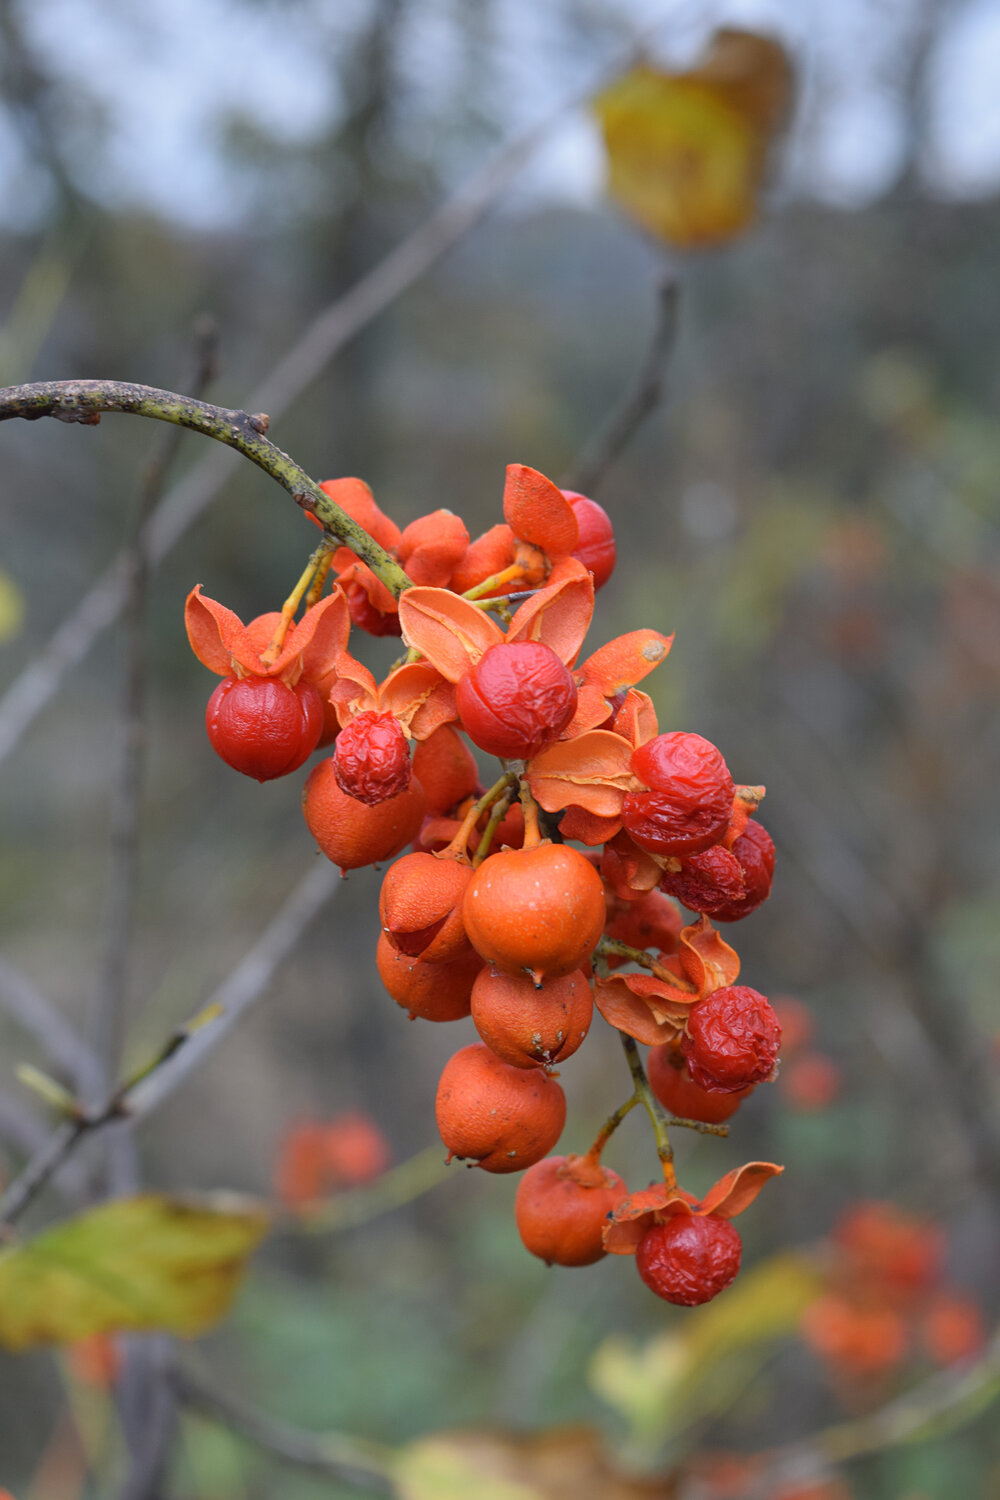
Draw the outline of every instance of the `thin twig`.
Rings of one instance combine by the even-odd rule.
[[[763,1456],[767,1461],[763,1470],[747,1464],[754,1477],[745,1490],[744,1500],[770,1500],[779,1488],[810,1481],[837,1465],[908,1443],[944,1435],[980,1415],[1000,1396],[1000,1335],[995,1335],[979,1361],[940,1371],[868,1415],[834,1425]],[[682,1491],[682,1500],[701,1500],[699,1486],[694,1483]]]
[[[246,401],[246,410],[268,412],[274,420],[284,414],[332,360],[356,336],[435,265],[484,218],[525,163],[561,121],[630,65],[644,42],[673,18],[676,7],[670,7],[649,26],[638,31],[630,47],[584,89],[560,103],[551,114],[511,142],[343,296],[332,302]],[[26,730],[57,691],[64,675],[87,655],[96,641],[121,613],[127,592],[124,554],[118,554],[42,648],[13,681],[0,701],[0,762],[13,750]],[[235,455],[220,448],[205,456],[164,499],[151,517],[146,537],[150,565],[155,568],[214,499],[236,466]]]
[[[218,1012],[218,1016],[197,1029],[171,1057],[131,1091],[129,1114],[133,1120],[145,1119],[199,1068],[207,1056],[265,993],[280,965],[294,950],[307,927],[336,894],[342,879],[334,866],[324,859],[317,862],[294,888],[256,942],[206,1002],[205,1010]]]
[[[48,1143],[51,1133],[51,1125],[24,1102],[0,1092],[0,1134],[24,1156],[32,1157]],[[66,1198],[76,1203],[84,1203],[90,1195],[91,1187],[89,1174],[79,1161],[67,1161],[54,1175],[53,1184]]]
[[[336,1433],[314,1434],[275,1420],[257,1411],[186,1368],[173,1369],[170,1377],[176,1395],[184,1407],[239,1434],[268,1454],[281,1460],[340,1481],[388,1495],[397,1493],[392,1476],[392,1456],[389,1451],[356,1438]]]
[[[652,337],[636,378],[606,422],[587,445],[563,484],[565,488],[591,494],[596,490],[615,461],[624,451],[644,421],[661,404],[664,395],[666,370],[676,342],[679,291],[674,275],[668,273],[662,277],[657,289],[657,303]]]
[[[124,1042],[128,973],[137,886],[140,812],[145,745],[145,616],[150,570],[143,537],[150,514],[161,496],[182,439],[182,428],[170,428],[163,434],[144,475],[124,554],[127,577],[127,593],[124,611],[125,653],[117,747],[111,778],[111,864],[104,966],[96,1007],[93,1044],[104,1069],[100,1087],[106,1091],[119,1070]],[[196,330],[196,366],[190,395],[201,400],[217,371],[217,331],[213,321],[203,321]]]
[[[90,1094],[98,1090],[101,1070],[96,1054],[49,998],[45,995],[5,957],[0,956],[0,1008],[40,1045],[50,1066],[60,1071],[80,1093]]]

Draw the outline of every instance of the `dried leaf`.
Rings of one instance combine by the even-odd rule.
[[[64,1222],[0,1256],[0,1344],[14,1351],[45,1343],[71,1343],[95,1334],[126,1329],[161,1330],[189,1338],[205,1331],[225,1315],[249,1257],[268,1228],[268,1215],[258,1203],[233,1195],[173,1198],[149,1194],[110,1202]]]
[[[618,202],[649,231],[678,247],[687,249],[723,244],[747,228],[755,220],[770,147],[787,114],[792,92],[792,71],[788,56],[778,41],[731,27],[715,32],[701,66],[684,73],[669,73],[641,65],[617,81],[595,100],[595,110],[603,127],[609,163],[609,189]]]

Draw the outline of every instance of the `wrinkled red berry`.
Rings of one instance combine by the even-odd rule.
[[[769,1077],[773,1070],[781,1041],[781,1026],[767,998],[749,986],[731,986],[716,990],[691,1008],[682,1047],[691,1077],[699,1087],[710,1092],[729,1093],[744,1089]]]
[[[384,613],[376,608],[362,584],[356,580],[351,580],[345,586],[345,592],[352,621],[359,628],[376,637],[401,635],[401,625],[398,612],[388,612]]]
[[[412,773],[408,742],[400,725],[391,713],[365,711],[352,720],[338,735],[332,757],[337,784],[348,795],[370,806],[383,802],[400,794],[409,787]]]
[[[529,758],[561,733],[576,710],[577,688],[569,671],[552,648],[540,642],[500,643],[489,648],[457,685],[456,700],[461,721],[470,738],[480,749],[504,759]]]
[[[676,1214],[664,1223],[655,1223],[647,1230],[636,1250],[637,1269],[644,1283],[660,1297],[676,1305],[696,1306],[710,1301],[732,1283],[740,1269],[742,1246],[740,1236],[729,1220],[713,1215]]]
[[[720,905],[709,913],[717,922],[730,922],[739,920],[757,910],[770,895],[775,866],[775,846],[768,831],[758,822],[751,819],[742,835],[733,842],[732,853],[741,867],[746,894],[742,900]]]
[[[625,829],[639,846],[656,854],[686,856],[705,850],[722,839],[730,819],[735,785],[719,749],[702,737],[694,733],[674,732],[657,736],[633,752],[630,769],[649,790],[625,795],[622,815]]]
[[[231,767],[262,782],[279,777],[298,769],[317,746],[323,726],[324,714],[322,701],[314,685],[301,681],[293,688],[277,678],[249,676],[224,678],[211,695],[206,710],[206,727],[213,749]]]
[[[736,857],[720,843],[701,852],[685,858],[680,871],[675,873],[665,872],[659,882],[659,889],[677,899],[689,910],[713,916],[719,911],[736,909],[744,899],[745,883],[742,869]]]
[[[600,589],[612,575],[616,561],[616,547],[612,523],[604,509],[596,502],[577,492],[563,490],[563,495],[571,503],[579,528],[579,539],[571,555],[592,572],[595,591]]]

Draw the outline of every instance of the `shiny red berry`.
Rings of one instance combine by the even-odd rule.
[[[577,688],[569,671],[552,648],[539,642],[500,643],[489,648],[457,685],[456,698],[461,721],[471,740],[486,752],[506,759],[528,759],[561,733],[576,710]]]
[[[775,847],[769,832],[758,822],[751,819],[742,835],[734,841],[731,852],[739,864],[743,875],[745,893],[742,900],[719,905],[710,914],[716,922],[730,922],[739,920],[757,910],[770,895],[775,866]]]
[[[781,1026],[767,998],[749,986],[730,986],[716,990],[691,1008],[682,1047],[691,1078],[701,1088],[710,1092],[733,1093],[769,1078],[773,1071],[781,1040]]]
[[[592,572],[595,591],[600,589],[612,575],[616,561],[616,547],[612,523],[606,512],[598,503],[579,493],[563,490],[563,495],[571,503],[579,528],[579,539],[571,555]]]
[[[655,854],[689,856],[720,842],[729,824],[735,785],[719,749],[702,737],[694,733],[674,732],[657,736],[633,752],[630,769],[649,790],[625,795],[622,815],[625,829],[639,846]]]
[[[636,1249],[636,1262],[640,1277],[651,1290],[667,1301],[680,1306],[696,1306],[710,1301],[732,1283],[740,1268],[742,1246],[740,1236],[729,1220],[713,1215],[676,1214],[664,1223],[654,1223],[646,1232]]]
[[[206,710],[206,727],[213,749],[229,766],[263,783],[298,769],[317,746],[323,726],[324,714],[322,701],[314,685],[300,681],[294,688],[276,678],[249,676],[224,678],[211,695]]]
[[[337,783],[343,792],[371,807],[396,796],[409,788],[412,772],[408,741],[399,723],[392,714],[365,711],[352,720],[338,735],[332,757]]]

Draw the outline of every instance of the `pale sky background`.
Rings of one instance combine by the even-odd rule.
[[[22,0],[25,31],[70,88],[81,82],[104,98],[112,118],[111,157],[95,189],[109,208],[143,207],[199,230],[239,226],[248,212],[247,186],[226,169],[212,145],[214,119],[236,109],[291,145],[320,136],[340,107],[325,60],[316,52],[314,31],[293,5],[242,9],[236,26],[230,0]],[[785,190],[847,207],[862,206],[891,187],[902,160],[903,127],[891,84],[898,29],[922,0],[613,0],[616,13],[643,27],[663,19],[647,49],[654,58],[672,64],[688,62],[710,29],[723,22],[756,24],[784,38],[797,57],[802,91],[798,127],[789,139],[784,168]],[[1000,189],[1000,0],[955,0],[930,68],[929,136],[921,168],[926,185],[944,196],[977,197]],[[498,8],[491,77],[483,81],[485,101],[512,134],[596,77],[601,55],[568,56],[556,9],[534,0],[505,0]],[[602,191],[603,163],[596,127],[584,111],[576,111],[554,132],[519,184],[512,206],[543,200],[597,201]],[[429,0],[412,0],[405,8],[398,44],[415,130],[447,91],[450,70],[461,66],[449,9]],[[0,216],[12,227],[30,228],[42,208],[44,187],[25,171],[9,121],[0,107]],[[332,0],[327,13],[331,46],[365,14],[368,0]],[[452,164],[456,178],[470,171],[480,157]]]

